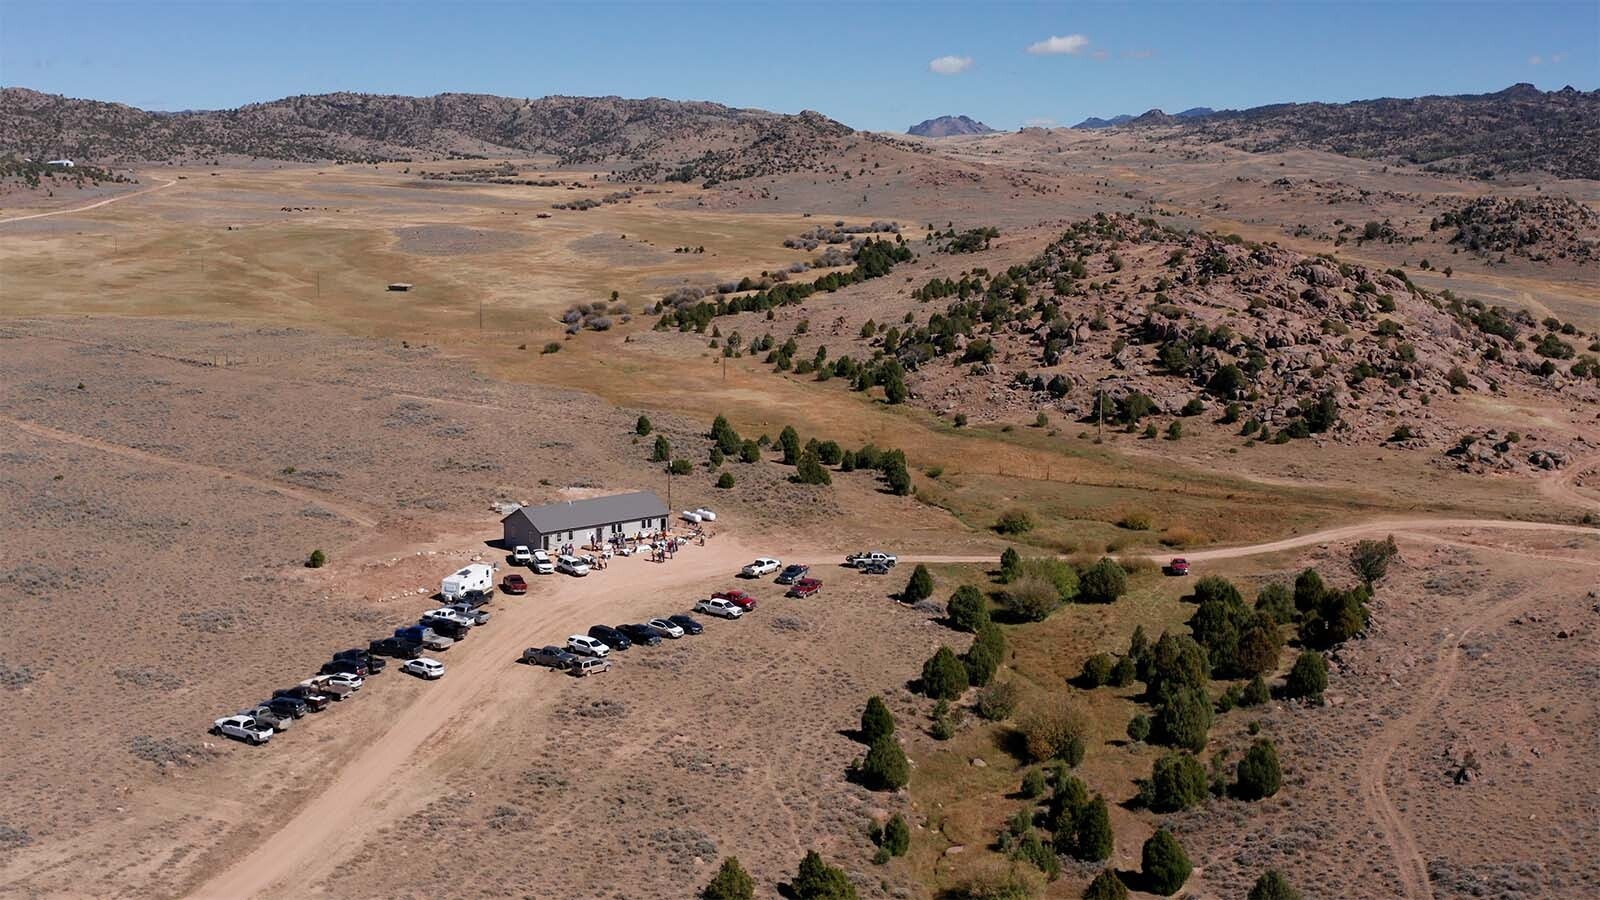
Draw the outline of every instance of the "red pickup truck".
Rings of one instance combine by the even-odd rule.
[[[756,600],[745,591],[737,589],[713,593],[711,598],[725,600],[747,610],[753,610],[756,606]]]
[[[788,596],[798,598],[810,597],[819,591],[822,586],[821,580],[814,578],[802,578],[793,583],[788,592]]]
[[[1186,558],[1173,558],[1168,565],[1167,570],[1170,575],[1177,576],[1188,576],[1190,569],[1190,565]]]

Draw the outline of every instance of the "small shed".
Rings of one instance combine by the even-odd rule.
[[[634,539],[667,529],[669,512],[665,503],[653,491],[642,491],[546,505],[520,507],[502,518],[505,547],[525,546],[548,550],[555,549],[566,543],[602,545],[618,539]]]

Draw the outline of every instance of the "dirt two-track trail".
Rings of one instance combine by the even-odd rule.
[[[168,180],[159,184],[125,194],[115,196],[81,206],[65,209],[28,214],[4,218],[0,218],[0,225],[16,222],[86,212],[167,188],[178,183],[174,180]]]
[[[355,851],[361,823],[400,816],[418,799],[406,796],[405,784],[448,745],[452,735],[475,718],[494,716],[497,702],[496,677],[512,666],[524,647],[548,638],[582,618],[585,606],[616,587],[614,579],[558,579],[497,612],[497,621],[454,655],[446,654],[448,674],[425,692],[425,699],[395,713],[390,727],[329,778],[326,788],[230,866],[188,892],[194,897],[294,896],[305,893]],[[1516,601],[1482,610],[1448,629],[1427,684],[1405,714],[1387,725],[1376,740],[1362,773],[1363,795],[1396,860],[1405,897],[1432,898],[1424,861],[1403,819],[1388,798],[1383,778],[1393,755],[1449,685],[1459,659],[1458,646],[1463,636],[1515,611]],[[1316,544],[1397,533],[1419,540],[1435,539],[1430,532],[1470,529],[1568,533],[1600,537],[1600,529],[1571,525],[1496,520],[1444,518],[1382,520],[1345,526],[1260,544],[1191,552],[1190,560],[1216,560],[1274,553]],[[727,534],[664,565],[637,558],[616,560],[613,565],[628,578],[628,594],[650,600],[680,592],[687,598],[698,583],[735,571],[753,553]],[[906,556],[908,562],[990,562],[994,557]]]

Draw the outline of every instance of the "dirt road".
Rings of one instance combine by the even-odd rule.
[[[116,196],[78,207],[52,211],[28,214],[0,219],[0,226],[9,223],[84,212],[88,211],[167,188],[177,183],[174,179],[156,185],[126,194]]]
[[[259,845],[216,876],[191,891],[193,897],[297,896],[333,869],[358,847],[365,822],[397,820],[426,797],[402,796],[408,784],[419,780],[426,761],[446,751],[452,730],[459,733],[475,716],[490,717],[503,711],[496,683],[515,674],[523,648],[562,641],[567,634],[582,630],[596,618],[593,608],[604,602],[608,621],[669,602],[687,609],[690,588],[713,577],[735,572],[753,553],[725,534],[704,545],[680,552],[675,560],[661,565],[639,557],[614,559],[609,570],[581,580],[557,575],[538,580],[538,591],[497,604],[494,621],[461,645],[438,655],[448,674],[424,692],[425,701],[395,712],[389,730],[372,736],[369,747],[328,779],[327,787]]]

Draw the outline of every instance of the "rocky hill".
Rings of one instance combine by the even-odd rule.
[[[486,157],[551,154],[565,163],[611,163],[630,173],[641,160],[650,164],[638,177],[675,173],[684,178],[723,178],[796,170],[852,130],[813,111],[791,116],[708,103],[649,99],[561,97],[524,99],[472,94],[444,94],[424,98],[343,93],[294,97],[227,110],[162,113],[117,104],[67,98],[18,88],[0,90],[0,150],[35,157],[65,156],[102,162],[249,157],[302,161],[372,161],[446,157]]]
[[[1270,105],[1239,111],[1222,111],[1180,123],[1188,134],[1230,143],[1253,152],[1300,148],[1324,150],[1351,156],[1402,159],[1440,171],[1488,177],[1509,172],[1545,172],[1567,178],[1600,178],[1600,102],[1600,91],[1581,92],[1571,87],[1544,93],[1528,83],[1490,94],[1368,100],[1342,104],[1310,103]]]
[[[963,135],[973,135],[993,133],[997,130],[964,115],[952,116],[946,115],[926,120],[910,127],[907,131],[909,135],[934,138]]]

